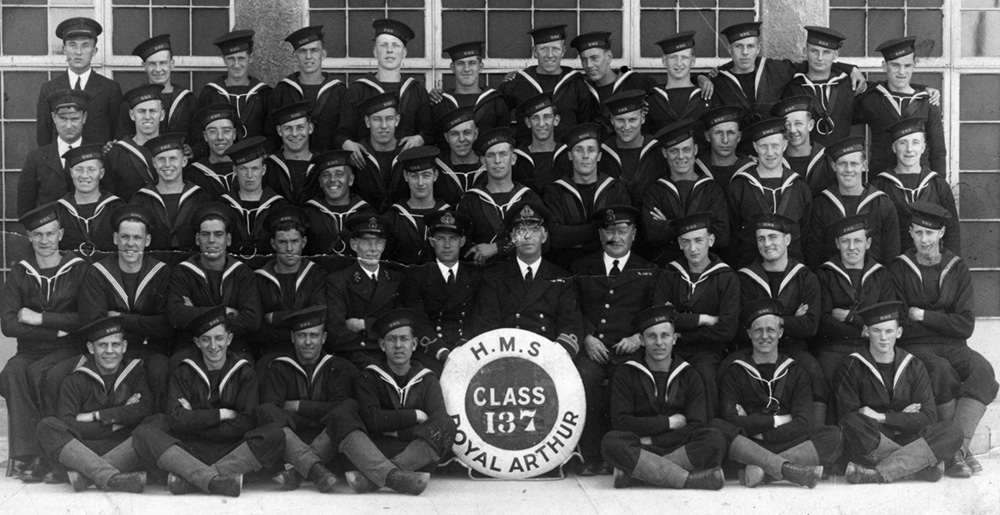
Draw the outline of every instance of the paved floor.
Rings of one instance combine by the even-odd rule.
[[[499,481],[474,481],[462,478],[435,476],[428,490],[418,498],[385,492],[356,496],[345,484],[333,495],[319,494],[308,484],[296,492],[277,492],[267,483],[248,484],[240,498],[221,498],[202,495],[172,496],[161,486],[150,486],[144,495],[108,493],[93,490],[75,494],[68,485],[26,485],[8,478],[0,478],[0,513],[7,515],[38,514],[198,514],[225,515],[331,513],[370,514],[396,513],[417,514],[543,514],[547,515],[628,514],[760,514],[777,515],[786,514],[971,515],[1000,514],[1000,448],[982,459],[985,472],[969,480],[944,479],[937,483],[903,482],[887,485],[847,485],[841,476],[828,479],[812,490],[781,483],[748,489],[731,480],[720,492],[666,490],[644,487],[614,490],[609,477],[517,482]]]

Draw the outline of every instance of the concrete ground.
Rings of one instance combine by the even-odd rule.
[[[990,457],[980,459],[985,469],[982,474],[966,480],[945,478],[936,483],[907,481],[888,485],[848,485],[842,477],[828,478],[813,490],[782,483],[748,489],[731,480],[722,491],[667,490],[645,487],[613,490],[610,476],[543,481],[475,481],[463,478],[435,476],[426,492],[417,498],[384,491],[365,495],[353,494],[346,485],[339,486],[336,494],[325,496],[313,490],[309,483],[296,492],[278,492],[268,483],[247,484],[240,498],[225,498],[196,494],[174,497],[161,486],[150,486],[144,495],[99,492],[94,489],[75,494],[69,485],[27,485],[9,478],[0,478],[0,512],[5,515],[66,514],[192,514],[233,515],[327,513],[373,514],[380,513],[433,514],[561,514],[582,515],[593,514],[696,513],[700,515],[796,514],[965,515],[1000,514],[1000,449]]]
[[[811,491],[785,483],[748,489],[731,480],[721,492],[666,490],[644,487],[614,490],[609,477],[535,481],[477,481],[449,476],[435,476],[428,490],[418,498],[385,492],[366,495],[354,495],[346,485],[339,488],[336,495],[322,496],[307,484],[297,492],[276,492],[268,483],[248,483],[241,498],[218,498],[201,495],[173,496],[162,486],[150,486],[144,495],[105,493],[92,489],[76,495],[68,485],[29,485],[0,476],[0,515],[45,514],[189,514],[210,512],[214,515],[236,514],[241,515],[323,512],[361,514],[404,512],[409,515],[431,513],[468,515],[530,513],[585,515],[592,514],[696,513],[700,515],[769,514],[895,514],[1000,515],[1000,400],[990,405],[971,446],[973,453],[980,457],[985,472],[967,481],[947,478],[937,483],[903,482],[890,485],[847,485],[842,477],[831,477]],[[969,345],[986,356],[1000,370],[1000,320],[979,320]],[[6,410],[0,398],[0,462],[7,463]],[[0,337],[0,368],[13,353],[13,340]]]

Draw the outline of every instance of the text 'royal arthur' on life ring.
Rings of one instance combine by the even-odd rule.
[[[451,352],[441,378],[441,385],[447,409],[458,427],[453,450],[458,459],[473,469],[487,476],[505,479],[523,479],[537,476],[557,468],[571,456],[583,430],[586,408],[583,385],[572,359],[561,346],[537,334],[519,329],[498,329],[481,334]]]

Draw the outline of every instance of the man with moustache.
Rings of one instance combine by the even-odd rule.
[[[851,353],[863,348],[867,342],[862,333],[864,322],[858,314],[861,310],[878,303],[896,300],[897,296],[887,269],[867,256],[873,240],[867,228],[867,217],[863,215],[853,215],[833,222],[824,229],[825,238],[833,240],[840,255],[824,263],[815,270],[822,292],[822,305],[819,329],[813,342],[813,349],[828,384],[833,385],[838,366]]]
[[[318,184],[319,192],[304,203],[303,208],[308,218],[307,240],[303,253],[309,256],[334,255],[346,255],[350,253],[345,227],[346,219],[355,213],[375,213],[374,207],[350,190],[354,182],[354,171],[351,162],[351,152],[344,150],[331,150],[313,156],[311,162]]]
[[[133,197],[132,203],[150,210],[153,215],[148,233],[152,240],[148,244],[149,250],[164,251],[168,250],[183,251],[196,250],[195,235],[191,229],[193,216],[198,207],[210,201],[211,197],[207,192],[195,184],[184,180],[183,173],[188,160],[185,154],[185,135],[181,133],[163,134],[149,141],[145,144],[152,157],[152,162],[158,178],[155,184],[146,184]],[[169,254],[163,253],[164,258],[175,264],[186,257],[183,253]]]
[[[832,239],[823,236],[825,228],[841,219],[857,215],[865,215],[867,230],[871,237],[871,245],[866,253],[871,259],[887,266],[900,252],[900,230],[896,210],[887,194],[863,181],[867,166],[865,152],[865,139],[861,137],[851,137],[830,144],[825,153],[832,162],[837,182],[814,197],[808,227],[805,233],[804,252],[807,266],[816,267],[837,254]]]
[[[735,173],[728,187],[727,195],[735,241],[730,244],[736,246],[735,263],[744,266],[755,259],[754,251],[758,244],[753,221],[758,214],[767,213],[780,215],[791,220],[788,254],[799,262],[803,259],[802,244],[802,229],[808,221],[812,202],[811,190],[802,177],[784,166],[783,154],[788,144],[785,134],[785,124],[783,119],[773,118],[756,123],[744,131],[757,152],[758,159],[756,163],[749,163]]]
[[[260,328],[262,313],[261,303],[253,272],[249,267],[226,253],[227,247],[231,244],[234,225],[231,208],[218,202],[208,202],[198,207],[192,219],[191,229],[195,232],[195,241],[200,251],[172,268],[167,298],[167,316],[173,327],[178,330],[175,352],[171,359],[171,369],[175,370],[179,361],[198,355],[189,338],[197,339],[199,335],[186,332],[193,322],[215,306],[224,306],[226,332],[231,335],[231,350],[245,359],[252,359],[258,355],[252,343],[252,335]]]
[[[623,183],[598,171],[598,165],[601,158],[600,136],[601,128],[599,124],[588,123],[579,125],[566,133],[562,141],[567,156],[572,166],[571,174],[558,179],[547,188],[543,197],[545,204],[552,212],[551,228],[552,238],[548,259],[558,266],[565,267],[581,253],[589,253],[599,249],[599,243],[594,236],[590,218],[592,214],[604,210],[607,206],[629,204],[630,198],[627,189]]]
[[[418,341],[421,351],[414,354],[414,358],[436,374],[440,375],[451,351],[473,335],[471,330],[475,325],[473,315],[482,279],[481,270],[460,261],[461,252],[472,225],[471,218],[457,211],[449,208],[430,213],[425,218],[428,241],[433,251],[433,260],[407,273],[400,289],[402,305],[413,310],[416,318],[413,328],[414,336]]]
[[[705,403],[709,419],[717,416],[718,402],[718,390],[717,371],[726,351],[736,334],[740,307],[740,287],[738,275],[712,251],[716,240],[712,212],[699,212],[677,218],[671,222],[671,231],[677,234],[676,242],[683,254],[683,258],[669,262],[657,280],[654,289],[653,305],[674,305],[676,330],[681,333],[680,345],[675,348],[675,354],[693,366],[705,382]]]
[[[658,179],[645,188],[642,204],[642,220],[647,244],[658,263],[665,263],[681,257],[681,249],[673,245],[678,235],[673,231],[672,222],[689,214],[708,211],[712,213],[712,231],[716,248],[723,249],[729,245],[730,230],[728,209],[724,190],[710,177],[700,174],[696,166],[696,157],[698,150],[693,131],[694,126],[691,120],[685,119],[667,126],[656,135],[660,153],[668,166],[669,175]]]
[[[327,347],[330,352],[349,360],[360,369],[379,360],[378,335],[372,330],[375,319],[397,307],[399,300],[399,288],[403,278],[403,273],[380,263],[387,241],[390,236],[387,219],[379,214],[356,214],[347,219],[346,228],[350,236],[349,244],[357,259],[350,265],[329,275],[325,288],[328,307],[326,326],[331,339]]]
[[[197,134],[194,130],[193,119],[196,109],[194,96],[191,91],[171,82],[174,65],[174,57],[169,34],[160,34],[138,44],[132,51],[132,55],[139,57],[146,73],[148,84],[162,86],[160,93],[161,104],[163,111],[163,118],[160,124],[159,134],[180,133],[188,134],[188,141],[193,141]],[[134,129],[128,111],[127,106],[123,103],[119,118],[117,139],[132,135]]]
[[[499,89],[511,107],[523,105],[529,98],[548,92],[551,96],[552,102],[562,119],[563,127],[556,129],[555,138],[560,138],[565,130],[578,124],[595,121],[599,100],[591,91],[582,72],[560,65],[566,50],[566,24],[534,28],[528,32],[533,40],[532,55],[537,61],[537,65],[515,72],[513,79],[502,83]],[[526,141],[530,139],[529,127],[514,123],[517,141]],[[524,117],[519,114],[519,119]]]
[[[97,52],[97,39],[103,30],[98,21],[83,17],[73,17],[60,22],[55,31],[56,37],[62,41],[62,54],[66,56],[68,70],[59,74],[39,87],[36,111],[36,140],[38,147],[43,147],[54,141],[56,133],[54,118],[46,115],[50,112],[49,96],[56,91],[68,89],[86,92],[89,96],[86,109],[87,115],[83,129],[83,136],[89,143],[103,144],[111,140],[117,133],[117,125],[122,96],[120,84],[94,72],[91,63]]]
[[[538,334],[563,347],[570,356],[575,358],[579,352],[584,329],[576,290],[571,275],[542,257],[542,249],[549,236],[548,226],[553,218],[548,209],[536,201],[522,200],[508,210],[504,222],[510,234],[510,240],[516,247],[516,259],[498,265],[485,276],[476,311],[476,334],[503,327],[524,329]]]
[[[90,94],[80,90],[63,89],[51,93],[47,98],[48,113],[57,135],[55,140],[28,153],[25,163],[18,176],[16,213],[20,216],[40,206],[56,201],[72,191],[73,187],[71,178],[67,172],[63,155],[69,150],[85,143],[82,136],[87,116],[87,105],[91,98]]]
[[[238,134],[242,134],[243,128],[239,123],[240,119],[235,107],[229,104],[222,103],[208,106],[200,110],[195,117],[197,125],[202,129],[202,138],[208,148],[208,155],[192,163],[185,173],[188,181],[200,187],[214,199],[234,189],[236,184],[236,177],[231,159],[225,154],[235,142]]]
[[[14,460],[13,472],[26,482],[40,482],[50,469],[43,458],[35,437],[35,429],[44,412],[43,395],[44,376],[51,367],[79,354],[81,342],[73,336],[81,325],[78,309],[79,288],[87,269],[86,262],[73,254],[59,252],[59,242],[63,234],[54,202],[25,213],[17,220],[27,231],[32,251],[29,256],[12,266],[0,297],[0,328],[5,336],[17,339],[17,352],[7,362],[0,374],[0,393],[6,401],[9,424],[9,459]]]
[[[522,200],[541,203],[541,197],[526,186],[515,181],[512,177],[512,171],[519,158],[514,149],[513,132],[507,128],[498,128],[482,133],[474,144],[474,149],[483,161],[487,169],[487,181],[484,186],[471,189],[461,200],[458,210],[473,219],[473,230],[467,234],[467,247],[463,257],[471,259],[481,266],[493,259],[493,263],[506,260],[515,253],[516,246],[505,226],[505,218],[513,206]]]
[[[327,55],[324,45],[323,25],[302,27],[288,35],[284,40],[291,45],[295,62],[296,71],[278,82],[271,93],[270,104],[271,109],[265,127],[265,132],[273,142],[280,138],[285,146],[286,158],[288,153],[289,140],[282,132],[290,129],[283,126],[290,121],[288,112],[281,113],[282,109],[294,104],[305,103],[304,109],[308,116],[309,132],[303,136],[309,141],[303,145],[315,153],[338,148],[351,136],[345,131],[343,122],[351,117],[344,112],[350,108],[349,91],[343,82],[322,71],[322,63]],[[302,136],[301,120],[294,127],[296,131],[295,140]],[[308,155],[296,156],[298,160],[308,161]],[[300,145],[293,145],[297,148],[291,153],[299,152]],[[281,194],[292,200],[286,193],[276,189]]]
[[[583,383],[588,408],[585,427],[580,440],[583,463],[577,475],[588,476],[609,474],[611,470],[600,453],[600,442],[603,435],[610,429],[607,382],[611,379],[620,365],[635,356],[642,343],[628,317],[649,306],[653,301],[653,289],[658,272],[652,264],[633,251],[633,243],[638,235],[639,211],[628,205],[610,205],[591,214],[589,221],[596,226],[602,249],[575,260],[570,267],[580,299],[580,307],[584,325],[583,350],[574,360]]]
[[[453,206],[457,206],[466,192],[475,187],[480,187],[486,182],[485,167],[472,148],[480,132],[476,122],[474,109],[467,106],[453,109],[437,119],[435,123],[444,143],[442,154],[435,161],[441,179],[435,183],[435,196]]]

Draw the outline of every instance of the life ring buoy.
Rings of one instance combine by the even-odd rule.
[[[481,474],[500,479],[524,479],[541,475],[558,467],[572,456],[585,425],[586,405],[583,385],[572,359],[561,346],[537,334],[520,329],[504,328],[480,334],[450,353],[441,378],[441,384],[446,407],[458,427],[453,452],[460,461]]]

